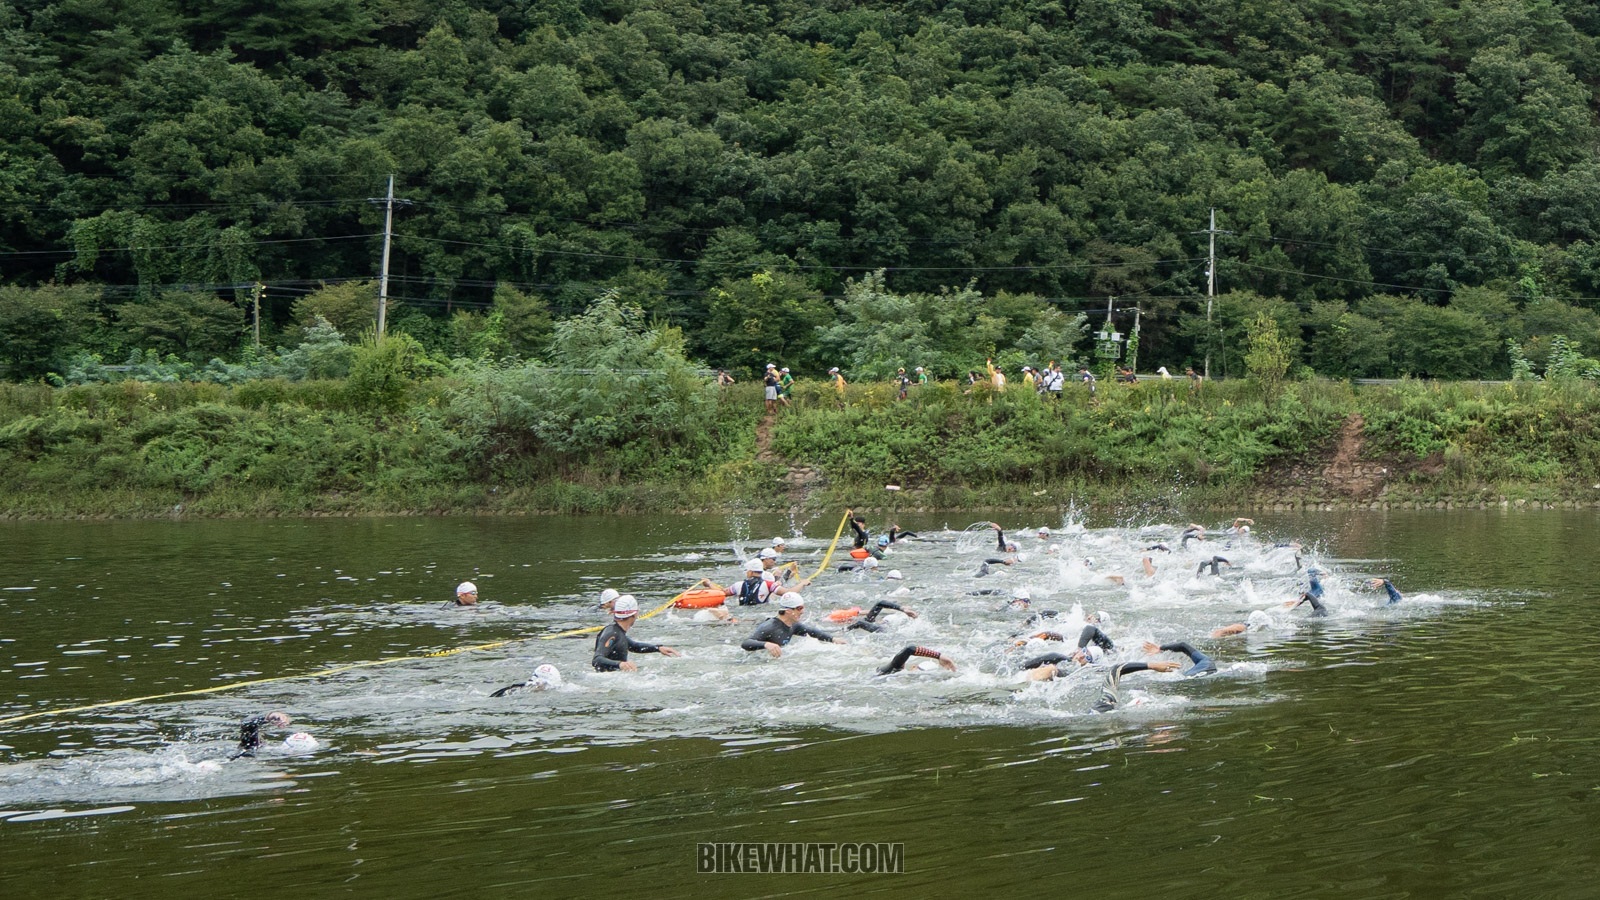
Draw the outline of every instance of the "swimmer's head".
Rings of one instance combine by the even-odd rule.
[[[884,577],[890,580],[903,580],[903,574],[900,570],[896,569],[887,572]]]
[[[1088,664],[1095,664],[1101,661],[1104,656],[1104,651],[1097,645],[1090,643],[1080,650],[1084,660]]]
[[[792,591],[782,595],[777,602],[778,609],[783,612],[798,611],[803,609],[805,605],[805,599],[798,593]]]
[[[1013,542],[1008,541],[1005,545],[1005,552],[1013,553],[1017,552],[1018,546]]]
[[[1110,626],[1111,617],[1108,611],[1100,610],[1088,615],[1087,620],[1091,623],[1104,628]]]
[[[469,581],[460,583],[456,590],[457,602],[466,605],[476,604],[477,600],[478,592],[476,585]]]
[[[763,560],[775,560],[779,554],[774,548],[762,548],[758,554],[758,559]]]
[[[1038,529],[1037,536],[1042,539],[1050,537],[1052,531],[1047,527],[1042,527]]]
[[[863,567],[868,570],[872,570],[878,568],[880,564],[876,558],[872,557],[867,557],[863,562]]]
[[[1271,618],[1264,610],[1254,610],[1247,617],[1246,624],[1248,629],[1254,631],[1263,630],[1271,627],[1273,623]]]
[[[1031,602],[1031,592],[1026,586],[1019,586],[1012,591],[1012,600],[1025,603]]]
[[[745,561],[744,567],[745,573],[759,573],[765,571],[765,566],[760,558],[756,558]]]
[[[619,620],[632,618],[638,614],[639,607],[636,598],[629,594],[624,594],[619,596],[613,604],[612,611],[615,618]]]
[[[609,610],[611,606],[620,595],[620,592],[614,589],[608,588],[602,591],[599,598],[599,608]]]
[[[281,711],[275,711],[270,713],[264,718],[267,725],[280,728],[287,727],[292,723],[290,717],[285,713]]]
[[[307,753],[315,751],[319,747],[319,743],[311,734],[304,732],[298,732],[285,738],[282,744],[285,750],[292,753]]]
[[[787,543],[786,539],[782,536],[779,536],[772,539],[771,546],[780,552],[786,547]]]
[[[886,534],[878,538],[877,541],[878,546],[883,547],[889,546],[890,540]]]
[[[1082,560],[1083,567],[1091,569],[1094,568],[1094,562],[1093,558],[1089,557],[1084,557]]]
[[[1241,534],[1246,534],[1250,533],[1250,526],[1246,525],[1241,525],[1239,530]]]
[[[563,685],[563,679],[558,669],[553,665],[548,663],[537,666],[533,672],[533,680],[551,687]]]

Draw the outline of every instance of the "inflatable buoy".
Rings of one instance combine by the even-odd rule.
[[[727,596],[722,590],[711,588],[687,591],[674,602],[675,607],[683,609],[695,609],[722,606]]]
[[[827,614],[828,620],[836,622],[843,622],[852,620],[861,615],[862,611],[858,605],[847,609],[836,610]]]
[[[855,548],[850,551],[850,555],[853,559],[860,560],[866,559],[871,555],[870,551],[863,548]]]

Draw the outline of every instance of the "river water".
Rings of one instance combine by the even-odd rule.
[[[606,585],[636,593],[647,610],[701,577],[735,580],[738,561],[782,532],[804,575],[816,569],[839,521],[754,516],[0,524],[0,718],[394,659],[342,672],[0,724],[0,887],[5,897],[229,895],[277,891],[412,898],[510,890],[517,896],[973,895],[981,891],[1146,896],[1159,891],[1238,897],[1594,897],[1600,874],[1600,694],[1590,653],[1600,626],[1590,562],[1598,548],[1592,511],[1351,512],[1263,516],[1252,535],[1179,546],[1180,523],[1004,520],[1022,559],[978,578],[995,534],[969,517],[906,517],[923,538],[893,547],[885,563],[902,581],[830,570],[805,590],[808,622],[844,634],[826,613],[892,596],[920,616],[887,615],[883,634],[852,631],[840,646],[798,637],[780,660],[737,648],[760,614],[728,627],[675,611],[638,623],[633,636],[680,649],[681,659],[636,654],[637,674],[591,672],[592,637],[539,638],[599,621],[593,598]],[[1105,610],[1116,659],[1142,659],[1141,642],[1190,640],[1218,662],[1215,676],[1140,673],[1124,679],[1121,709],[1096,715],[1105,669],[1090,667],[1041,684],[1017,674],[1023,658],[1062,647],[1039,639],[1013,647],[1027,614],[1004,603],[1020,587],[1074,634],[1085,611]],[[697,874],[697,843],[741,841],[902,844],[904,874]],[[255,758],[230,761],[241,719],[279,708],[295,717]],[[959,669],[873,675],[898,648],[915,643],[943,650]],[[1306,588],[1288,540],[1301,542],[1301,563],[1325,569],[1327,619],[1282,607]],[[549,661],[566,675],[557,690],[489,696]],[[476,611],[445,607],[458,580],[475,580],[485,601]],[[1238,637],[1208,635],[1262,609],[1271,624]],[[1407,598],[1391,608],[1363,580],[1390,576]],[[295,753],[279,743],[291,730],[309,731],[321,746]],[[1234,563],[1215,578],[1194,568],[1215,554]],[[431,658],[426,653],[513,639],[501,647]]]

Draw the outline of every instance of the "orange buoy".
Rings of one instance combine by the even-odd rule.
[[[688,609],[709,608],[723,605],[727,595],[721,590],[713,588],[705,588],[686,592],[675,600],[673,605],[677,608]]]
[[[872,554],[867,549],[861,548],[855,548],[850,551],[850,556],[854,559],[859,560],[863,560],[869,557]]]
[[[861,615],[862,611],[858,605],[847,609],[836,610],[827,614],[827,619],[836,622],[844,622],[852,620]]]

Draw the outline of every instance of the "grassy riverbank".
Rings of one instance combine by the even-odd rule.
[[[1277,504],[1590,503],[1600,498],[1600,391],[1586,384],[1441,385],[1413,383],[1356,390],[1337,381],[1291,383],[1269,396],[1251,382],[1212,384],[1193,396],[1180,381],[1101,386],[1093,403],[1081,388],[1052,403],[1015,388],[1002,395],[937,383],[898,403],[887,385],[853,386],[842,401],[828,388],[801,385],[794,404],[765,423],[756,384],[719,390],[696,383],[620,386],[616,393],[564,393],[533,369],[460,372],[378,396],[343,382],[255,382],[232,387],[184,383],[0,387],[0,514],[11,517],[488,514],[858,506],[890,509],[1057,508],[1073,504],[1154,512],[1205,507],[1252,508]]]

